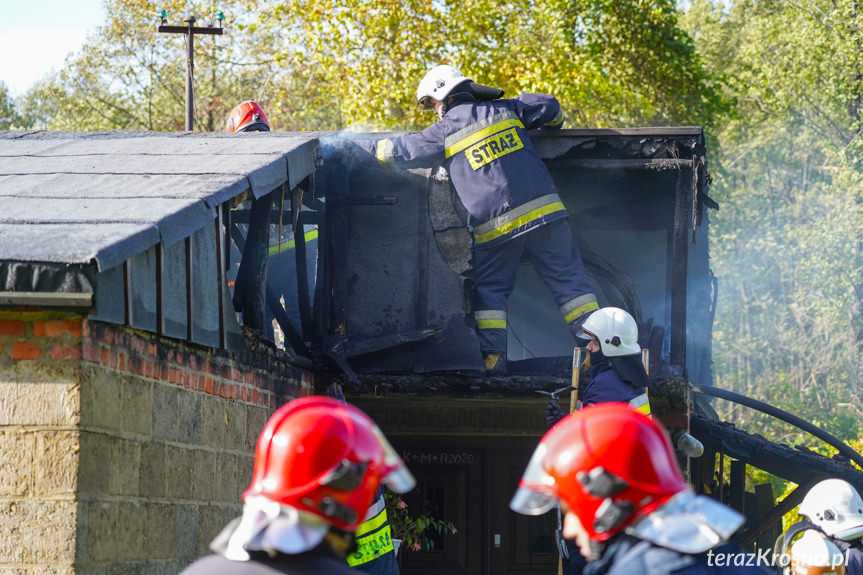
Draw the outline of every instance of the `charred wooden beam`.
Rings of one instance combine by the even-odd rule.
[[[816,484],[821,479],[819,478],[800,485],[793,491],[787,495],[769,511],[763,514],[759,514],[759,518],[753,525],[746,527],[738,532],[733,539],[733,542],[743,547],[745,547],[752,543],[761,533],[770,528],[774,523],[779,522],[784,515],[789,512],[801,502],[810,488]],[[756,486],[757,489],[762,486]]]
[[[398,198],[394,197],[372,196],[353,196],[339,198],[331,202],[332,204],[340,206],[390,206],[398,203]]]
[[[303,339],[308,340],[312,339],[314,329],[312,319],[311,299],[309,294],[306,244],[304,228],[305,219],[301,210],[304,188],[301,184],[291,192],[292,196],[291,203],[295,218],[293,223],[295,243],[295,261],[297,285],[298,302]],[[303,182],[308,186],[308,179]]]
[[[738,403],[770,415],[795,426],[811,434],[837,449],[841,455],[863,467],[863,457],[853,449],[825,430],[809,422],[776,407],[732,391],[710,386],[693,386],[693,392],[709,395]]]
[[[616,169],[649,170],[657,171],[668,170],[675,170],[683,168],[690,168],[694,165],[692,159],[668,158],[622,159],[592,158],[560,158],[546,161],[549,168],[560,169],[598,169],[605,170]]]
[[[863,473],[846,462],[828,458],[811,451],[771,442],[763,437],[750,434],[735,427],[729,423],[710,420],[692,413],[690,420],[690,432],[708,448],[717,451],[722,451],[729,456],[782,478],[801,484],[809,483],[813,478],[824,479],[832,477],[843,479],[854,485],[858,490],[863,489]]]
[[[216,252],[217,270],[218,316],[219,346],[223,349],[227,348],[227,336],[225,316],[225,308],[224,291],[226,288],[225,273],[226,255],[227,240],[225,232],[225,215],[230,211],[224,204],[217,209],[217,216],[215,224],[216,228]]]
[[[551,392],[567,386],[572,382],[567,378],[551,378],[547,376],[518,376],[488,377],[483,375],[481,371],[426,374],[363,374],[358,377],[362,390],[378,388],[393,392],[416,393],[431,393],[435,395],[443,395],[452,394],[463,397],[467,397],[491,393],[498,397],[538,397],[536,391]]]
[[[358,339],[346,339],[343,344],[345,356],[350,357],[370,353],[409,343],[419,342],[435,335],[440,330],[436,325],[431,327],[368,338]]]
[[[265,317],[265,297],[266,269],[269,239],[269,222],[273,199],[273,192],[252,201],[251,217],[242,258],[237,274],[233,302],[235,309],[243,313],[243,324],[263,333]]]
[[[680,170],[677,181],[673,225],[671,236],[671,273],[670,364],[682,370],[686,363],[686,317],[688,274],[689,235],[691,203],[691,195],[696,194],[692,186],[691,169]],[[686,376],[686,372],[679,375]]]

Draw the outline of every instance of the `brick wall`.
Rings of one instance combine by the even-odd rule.
[[[240,494],[249,484],[256,438],[272,410],[291,398],[312,393],[312,376],[288,364],[273,350],[236,354],[188,344],[63,313],[21,310],[0,312],[0,532],[0,573],[17,575],[51,573],[174,573],[207,551],[207,544],[219,529],[239,511]]]

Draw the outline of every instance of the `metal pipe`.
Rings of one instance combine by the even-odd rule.
[[[738,403],[769,415],[795,426],[809,433],[835,448],[844,456],[863,467],[863,456],[843,442],[825,430],[808,422],[797,416],[768,404],[728,390],[707,386],[696,386],[692,386],[692,391]]]

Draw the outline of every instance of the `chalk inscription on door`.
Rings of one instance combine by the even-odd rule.
[[[466,452],[449,452],[445,451],[441,452],[411,451],[406,450],[402,452],[402,459],[409,467],[412,465],[470,465],[477,461],[475,454]]]

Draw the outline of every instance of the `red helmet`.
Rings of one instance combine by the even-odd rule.
[[[533,454],[510,506],[514,511],[528,515],[538,515],[546,512],[562,501],[575,513],[592,540],[605,541],[639,518],[655,510],[675,494],[689,488],[679,469],[668,435],[658,423],[623,403],[603,403],[569,415],[548,431]]]
[[[236,106],[230,113],[226,123],[226,131],[234,133],[238,132],[261,131],[270,131],[269,123],[266,115],[261,107],[255,101],[244,101]]]
[[[356,407],[331,398],[314,396],[292,401],[276,411],[266,424],[258,440],[251,486],[243,494],[244,499],[260,496],[316,515],[344,531],[355,531],[363,519],[381,482],[401,494],[413,488],[415,480],[373,421]]]

